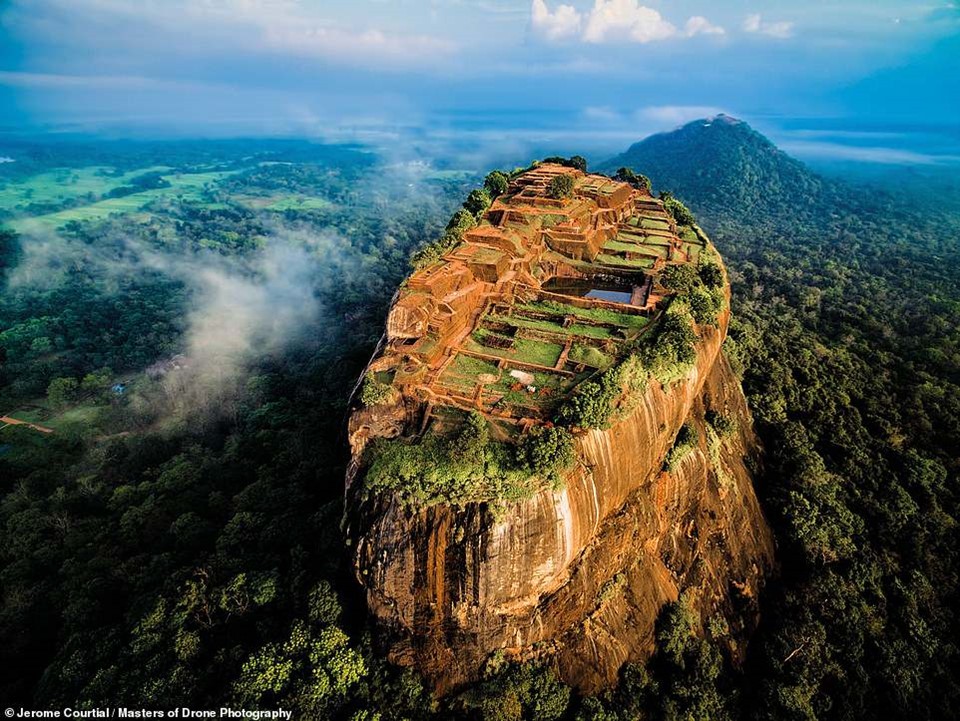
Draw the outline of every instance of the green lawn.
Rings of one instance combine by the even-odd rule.
[[[555,322],[546,320],[526,318],[519,316],[502,317],[498,315],[495,319],[515,327],[554,333],[565,336],[580,336],[599,339],[611,338],[611,330],[607,327],[576,324],[564,328],[560,318]]]
[[[501,349],[484,346],[472,338],[467,338],[464,343],[464,348],[470,351],[515,361],[551,367],[556,365],[563,347],[559,344],[527,339],[517,339],[511,349]]]
[[[666,259],[668,255],[668,248],[666,245],[650,244],[643,242],[634,243],[615,240],[610,240],[603,247],[604,251],[626,252],[643,253],[653,257],[658,257]]]
[[[46,424],[55,430],[71,424],[81,424],[92,427],[95,425],[102,411],[102,407],[90,405],[73,407],[53,417]]]
[[[605,369],[611,366],[615,360],[612,357],[593,347],[581,345],[574,345],[571,349],[570,353],[568,357],[571,362],[582,363],[596,368]]]
[[[627,259],[605,254],[599,254],[596,259],[598,263],[610,266],[647,269],[652,268],[655,262],[653,258]]]
[[[440,382],[444,385],[465,390],[470,390],[476,385],[478,376],[482,374],[490,374],[498,377],[501,371],[494,362],[461,354],[457,355],[440,377]]]
[[[638,252],[642,250],[642,246],[641,242],[625,242],[617,240],[611,240],[604,243],[603,250],[631,252]]]
[[[668,222],[663,220],[645,217],[640,221],[640,227],[646,229],[669,230],[670,226]]]
[[[605,308],[582,308],[552,300],[545,300],[520,305],[516,307],[535,312],[563,315],[568,315],[627,328],[640,329],[647,325],[650,319],[644,316],[621,313]]]

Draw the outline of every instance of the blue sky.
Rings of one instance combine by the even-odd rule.
[[[942,137],[956,138],[960,105],[960,6],[952,0],[759,1],[551,0],[54,0],[0,0],[0,123],[7,131],[39,127],[120,134],[245,135],[271,134],[371,138],[387,143],[421,133],[435,140],[468,133],[525,142],[581,142],[610,148],[696,117],[723,111],[743,117],[812,153],[845,137],[844,145],[863,155],[886,150],[922,156],[948,148]],[[906,131],[931,143],[906,145],[895,138]]]

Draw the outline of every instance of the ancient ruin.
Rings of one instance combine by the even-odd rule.
[[[496,200],[476,227],[464,233],[463,244],[445,256],[444,261],[411,274],[389,313],[384,351],[368,369],[408,399],[422,403],[422,427],[443,416],[444,408],[477,409],[502,423],[527,425],[545,420],[556,403],[589,376],[613,362],[623,341],[635,339],[655,322],[663,292],[652,281],[666,263],[684,263],[695,258],[703,243],[694,233],[679,238],[676,225],[659,200],[626,184],[559,165],[543,164],[515,179],[507,194]],[[575,177],[576,188],[570,198],[553,199],[546,191],[551,180],[560,174]]]

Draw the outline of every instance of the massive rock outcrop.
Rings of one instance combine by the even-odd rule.
[[[410,504],[393,492],[363,493],[364,449],[371,438],[422,433],[437,393],[396,391],[391,402],[356,410],[349,425],[354,456],[347,483],[347,526],[357,573],[393,661],[418,668],[442,692],[474,679],[493,652],[517,659],[547,656],[555,660],[563,679],[589,693],[613,684],[624,662],[643,660],[654,651],[654,624],[662,606],[686,591],[704,619],[720,613],[731,628],[731,650],[738,655],[757,620],[756,598],[773,561],[773,541],[754,493],[750,470],[759,450],[741,388],[721,350],[729,318],[725,305],[712,324],[698,327],[694,360],[681,376],[665,385],[652,377],[643,392],[605,428],[575,430],[576,461],[560,488],[544,485],[520,501]],[[539,281],[537,268],[549,266],[551,276],[585,273],[582,264],[563,274],[552,259],[540,256],[535,268],[519,268],[531,282]],[[674,456],[667,471],[665,460],[683,426],[691,449]],[[488,305],[518,292],[497,285],[493,293],[472,289]],[[484,406],[483,383],[471,399],[494,421],[499,402]],[[646,302],[652,307],[663,304],[655,285]],[[518,417],[516,423],[525,428],[543,419]],[[653,208],[653,201],[634,192],[635,201]],[[688,262],[677,247],[667,259]],[[478,322],[476,314],[465,323],[471,328]],[[497,220],[496,205],[486,216]],[[622,214],[610,221],[624,226]],[[423,304],[408,303],[412,313]]]

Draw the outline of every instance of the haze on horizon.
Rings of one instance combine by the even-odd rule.
[[[306,0],[85,0],[11,0],[0,7],[0,131],[8,135],[35,132],[79,133],[129,137],[291,136],[393,143],[399,138],[460,139],[474,137],[528,143],[582,145],[587,152],[619,149],[644,135],[721,111],[746,119],[795,153],[908,164],[936,164],[960,160],[960,5],[957,1],[861,0],[846,3],[745,0],[727,2],[632,0],[385,0],[310,2]]]

